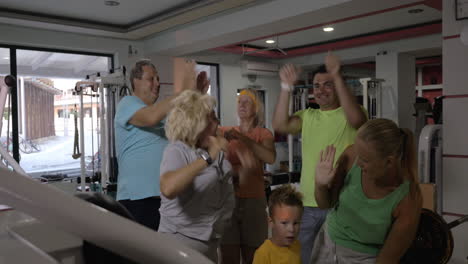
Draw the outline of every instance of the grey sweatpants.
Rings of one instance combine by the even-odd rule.
[[[320,230],[318,234],[314,243],[314,250],[313,248],[310,264],[320,263],[321,264],[374,264],[376,261],[376,256],[363,253],[357,252],[351,249],[335,244],[330,238],[327,231],[327,227],[325,222]]]
[[[218,263],[218,260],[217,249],[220,243],[220,241],[218,238],[217,240],[203,241],[188,237],[178,233],[174,233],[176,234],[172,234],[175,238],[185,245],[201,253],[207,257],[215,263]]]

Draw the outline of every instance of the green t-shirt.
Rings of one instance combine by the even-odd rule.
[[[400,202],[409,192],[410,185],[409,181],[405,181],[397,188],[383,198],[379,199],[369,199],[363,192],[361,181],[361,169],[355,164],[348,173],[346,177],[337,203],[333,209],[328,213],[326,222],[328,233],[332,241],[339,245],[353,250],[359,252],[373,255],[377,255],[384,244],[393,222],[392,214],[395,208]]]
[[[302,167],[300,185],[300,189],[304,196],[303,202],[304,206],[317,207],[314,194],[315,182],[315,170],[319,157],[320,151],[324,149],[328,145],[334,145],[336,149],[335,162],[346,148],[354,142],[357,130],[348,123],[343,109],[340,107],[334,110],[324,111],[317,109],[307,109],[296,112],[294,115],[299,116],[302,121]]]

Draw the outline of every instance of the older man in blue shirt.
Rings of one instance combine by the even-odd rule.
[[[117,200],[126,207],[138,222],[157,231],[159,224],[160,191],[159,182],[160,163],[164,149],[168,143],[165,135],[163,120],[171,107],[171,102],[176,95],[171,96],[157,103],[160,88],[158,72],[153,64],[148,60],[139,60],[130,72],[130,79],[134,95],[124,97],[118,104],[114,122],[115,140],[119,170],[117,189]],[[186,68],[186,78],[183,89],[195,87],[195,82],[190,79],[195,80],[194,62],[190,62]],[[199,89],[204,90],[208,83],[206,73],[199,75],[197,82]]]

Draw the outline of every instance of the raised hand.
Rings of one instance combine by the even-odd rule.
[[[324,187],[330,187],[331,183],[333,180],[335,175],[336,169],[334,166],[334,161],[336,149],[333,145],[330,145],[320,152],[320,159],[316,166],[316,170],[315,181],[317,186]]]
[[[291,86],[293,86],[297,80],[301,71],[300,68],[298,68],[292,64],[286,64],[281,68],[279,73],[281,81],[281,82]]]
[[[182,91],[190,89],[196,89],[197,87],[196,66],[196,62],[193,60],[185,60],[184,66],[183,68],[184,72],[183,76]]]
[[[209,88],[210,82],[210,81],[207,77],[207,73],[204,71],[203,71],[199,73],[197,77],[197,82],[196,89],[202,93],[202,94],[206,94]]]
[[[325,59],[325,65],[328,73],[333,75],[337,75],[340,73],[341,63],[339,57],[331,52],[332,51],[329,51]]]

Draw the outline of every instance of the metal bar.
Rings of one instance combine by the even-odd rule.
[[[18,103],[17,78],[17,64],[16,49],[10,49],[10,74],[15,77],[15,81],[12,85],[10,94],[12,103],[11,108],[12,125],[13,153],[13,158],[19,163],[20,161],[18,133],[19,135],[18,118]]]
[[[84,110],[83,103],[83,94],[84,90],[79,91],[80,101],[80,142],[81,155],[80,160],[81,164],[81,191],[84,192],[86,191],[85,186],[86,188],[85,177],[86,179],[85,157],[84,136],[84,117],[83,108]]]
[[[106,109],[104,101],[105,97],[103,83],[101,82],[99,89],[100,97],[99,95],[100,105],[100,126],[101,130],[100,132],[101,142],[101,146],[97,146],[100,148],[101,174],[101,184],[102,188],[106,188],[107,186],[109,168],[108,167],[108,158],[107,144],[108,146],[107,139],[108,141],[107,132],[107,123],[105,119],[106,115]]]
[[[459,225],[463,223],[468,221],[468,215],[466,215],[463,217],[453,221],[448,224],[448,228],[450,229]]]

